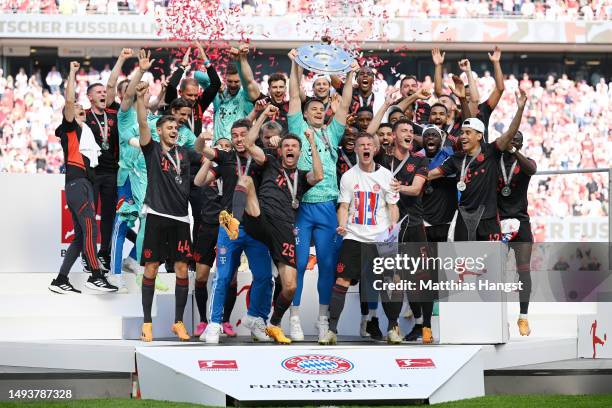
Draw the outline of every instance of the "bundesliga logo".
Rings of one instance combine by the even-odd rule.
[[[281,363],[282,367],[290,371],[305,374],[325,375],[345,373],[353,369],[353,363],[343,358],[325,355],[302,355],[288,358]]]

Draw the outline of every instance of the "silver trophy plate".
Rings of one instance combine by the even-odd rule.
[[[318,44],[314,45],[305,45],[298,48],[298,54],[295,60],[297,64],[310,71],[321,74],[338,74],[345,73],[351,70],[351,66],[353,59],[345,50],[336,46],[327,44]]]

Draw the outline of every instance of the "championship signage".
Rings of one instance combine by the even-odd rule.
[[[395,400],[428,399],[446,384],[456,381],[461,383],[462,398],[481,395],[484,391],[481,360],[477,356],[480,346],[444,346],[422,347],[380,346],[322,347],[318,346],[258,347],[255,353],[252,346],[220,347],[137,347],[137,360],[142,397],[156,399],[171,399],[171,390],[163,377],[167,374],[175,377],[182,374],[188,382],[199,382],[207,389],[212,389],[241,401],[370,400]],[[469,370],[470,374],[464,373],[460,376],[461,370]]]

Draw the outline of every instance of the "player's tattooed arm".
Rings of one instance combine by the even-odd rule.
[[[148,91],[148,84],[145,82],[139,82],[136,88],[137,99],[136,102],[136,109],[140,135],[139,140],[140,146],[145,146],[149,144],[151,140],[151,132],[147,120],[147,109],[145,105],[145,96]]]
[[[310,185],[314,185],[323,180],[324,176],[323,168],[316,144],[314,132],[310,129],[306,129],[304,133],[310,145],[312,154],[312,170],[307,175],[307,180]]]

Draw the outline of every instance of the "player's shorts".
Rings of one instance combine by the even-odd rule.
[[[153,262],[163,262],[167,259],[180,262],[187,262],[192,260],[190,230],[190,224],[166,217],[160,216],[153,214],[146,214],[146,225],[141,257],[141,265]]]
[[[275,263],[281,263],[296,268],[295,251],[295,228],[294,224],[275,219],[262,212],[258,217],[253,217],[245,213],[243,217],[243,225],[246,232],[253,238],[265,244],[268,248],[272,258]]]
[[[365,278],[370,279],[372,276],[373,262],[374,258],[378,256],[378,251],[376,245],[372,243],[364,243],[349,239],[343,239],[339,253],[338,262],[336,268],[336,278],[340,278],[350,280],[351,284],[355,284]]]
[[[477,227],[476,234],[476,241],[501,241],[501,229],[499,221],[497,218],[489,218],[487,219],[481,219]],[[455,241],[468,241],[468,231],[465,223],[460,213],[459,212],[456,223],[454,238]]]
[[[218,235],[219,224],[200,223],[195,239],[194,243],[193,260],[197,263],[212,267],[216,256],[216,247]]]
[[[428,242],[447,242],[448,232],[450,225],[448,222],[447,224],[433,225],[426,227],[426,234]]]
[[[530,266],[533,242],[533,237],[530,222],[526,220],[524,221],[521,219],[519,229],[516,236],[508,243],[510,247],[514,252],[517,270],[519,273],[528,272],[530,271]]]

